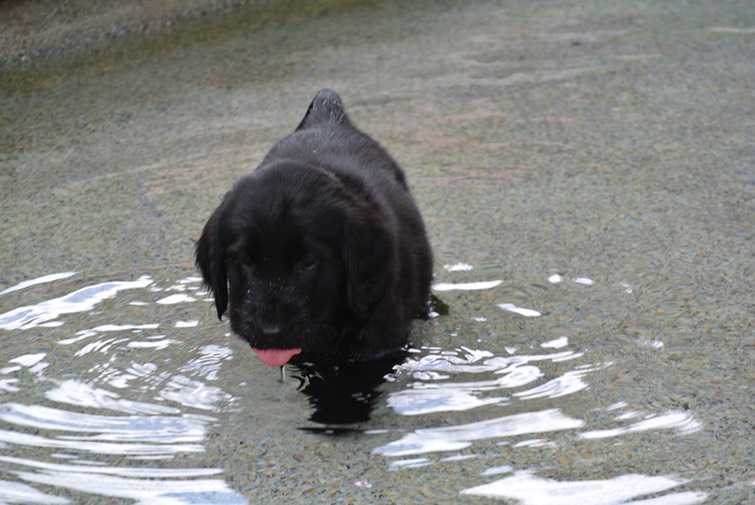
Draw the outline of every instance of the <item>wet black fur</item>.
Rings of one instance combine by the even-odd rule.
[[[219,318],[228,311],[233,331],[255,348],[303,348],[296,360],[314,362],[339,358],[360,361],[376,360],[399,352],[408,340],[410,322],[426,313],[431,277],[432,257],[422,218],[409,191],[403,170],[379,144],[353,126],[348,118],[337,93],[328,89],[318,92],[297,129],[274,146],[254,173],[239,178],[209,219],[196,246],[196,262],[209,289],[213,292]]]

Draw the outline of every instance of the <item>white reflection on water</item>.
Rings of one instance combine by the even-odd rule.
[[[0,430],[0,441],[10,445],[50,448],[104,455],[119,455],[123,456],[146,455],[152,456],[192,452],[203,452],[204,448],[198,444],[173,444],[169,445],[155,444],[127,443],[87,442],[81,437],[77,440],[66,439],[59,437],[51,438],[5,430]]]
[[[171,469],[159,468],[158,469],[138,467],[110,467],[98,465],[89,465],[77,464],[73,465],[42,462],[28,459],[0,456],[0,461],[51,471],[64,472],[85,472],[89,474],[100,474],[115,475],[123,477],[156,477],[181,478],[216,475],[222,472],[218,469],[193,469],[175,468]]]
[[[136,401],[123,398],[117,393],[103,388],[99,388],[87,383],[72,379],[59,381],[57,387],[54,387],[45,393],[45,397],[49,400],[69,404],[80,407],[114,410],[128,414],[180,414],[180,409],[174,406],[154,404],[147,402]]]
[[[219,402],[231,402],[231,396],[218,387],[208,386],[202,381],[192,379],[183,375],[173,375],[156,399],[159,401],[173,401],[186,407],[198,409],[206,411],[215,411]]]
[[[47,505],[52,505],[67,504],[71,502],[67,499],[53,496],[43,493],[32,487],[22,483],[0,479],[0,503],[33,503]]]
[[[589,439],[608,438],[635,432],[651,430],[666,429],[675,429],[681,434],[685,435],[701,430],[703,425],[690,414],[685,412],[668,412],[659,416],[653,414],[647,415],[644,420],[631,425],[612,429],[597,430],[586,432],[580,434],[581,438]],[[642,414],[633,412],[629,415],[618,416],[616,420],[623,420],[636,417]]]
[[[396,470],[402,468],[417,468],[434,464],[432,461],[426,458],[411,458],[409,459],[399,460],[391,462],[389,466],[389,470]]]
[[[533,309],[519,307],[511,303],[502,303],[497,306],[506,311],[514,313],[521,315],[525,317],[537,317],[542,316],[542,313]]]
[[[61,273],[51,274],[21,282],[2,291],[0,291],[0,295],[6,294],[36,285],[70,277],[76,274],[76,272],[63,272]]]
[[[58,438],[73,440],[91,440],[169,443],[201,442],[205,436],[208,422],[215,420],[209,417],[187,414],[180,416],[110,416],[86,414],[36,405],[25,405],[14,403],[0,404],[0,420],[16,425],[39,429],[81,433],[92,433],[96,435],[84,436],[62,436]]]
[[[61,315],[91,310],[99,303],[109,298],[116,296],[119,291],[127,289],[144,288],[153,282],[149,276],[143,276],[135,281],[105,282],[77,290],[62,297],[49,300],[36,305],[20,307],[0,315],[0,328],[5,330],[30,329],[57,318]]]
[[[579,277],[572,279],[572,282],[586,286],[591,286],[595,283],[592,279],[584,277]],[[554,274],[549,276],[547,281],[553,284],[559,284],[564,280],[562,276],[558,274]]]
[[[58,343],[63,345],[72,344],[91,337],[103,332],[114,332],[130,330],[134,333],[140,333],[142,330],[155,329],[159,327],[159,323],[149,323],[151,324],[131,325],[119,325],[111,324],[98,326],[87,330],[82,330],[75,332],[75,337],[59,340]]]
[[[546,383],[526,391],[514,393],[514,395],[523,399],[546,398],[556,398],[578,392],[588,387],[582,378],[588,374],[611,365],[609,362],[608,364],[599,366],[591,365],[579,365],[576,370],[569,371],[558,377]]]
[[[208,380],[216,380],[222,362],[231,360],[233,355],[232,349],[223,346],[213,345],[205,345],[198,348],[199,357],[190,361],[179,369],[183,372],[194,374],[205,378]]]
[[[80,492],[138,500],[139,504],[177,505],[182,504],[190,505],[207,503],[244,504],[248,501],[230,489],[224,481],[217,479],[177,479],[172,477],[194,477],[217,473],[217,471],[200,469],[188,471],[176,471],[156,469],[145,472],[138,468],[121,468],[79,465],[54,465],[49,463],[41,464],[35,461],[25,461],[28,465],[37,468],[36,472],[20,471],[12,472],[21,479],[31,482],[75,490]],[[17,460],[13,463],[24,464],[23,460]]]
[[[156,303],[163,305],[171,305],[180,303],[191,302],[196,301],[196,298],[185,294],[176,294],[160,299]]]
[[[409,359],[397,368],[402,372],[409,372],[416,381],[408,383],[405,389],[392,393],[388,399],[388,405],[402,415],[417,415],[448,411],[463,411],[487,405],[504,404],[509,400],[509,396],[482,396],[490,392],[513,389],[535,382],[545,375],[534,363],[541,361],[559,362],[579,358],[582,354],[569,351],[541,355],[497,357],[486,351],[461,348],[458,352],[441,351],[431,348],[428,354],[418,359]],[[605,366],[580,365],[547,383],[530,390],[513,394],[524,399],[543,397],[557,397],[573,393],[587,387],[581,377]],[[494,378],[472,381],[450,381],[451,374],[491,373]]]
[[[496,475],[513,472],[513,467],[506,465],[501,466],[489,468],[482,472],[482,476]]]
[[[554,340],[546,342],[539,344],[544,348],[562,348],[568,346],[568,339],[565,335]]]
[[[31,354],[20,356],[14,359],[9,360],[10,363],[17,363],[22,366],[27,367],[31,367],[35,365],[41,361],[46,355],[46,353],[38,353],[34,354]]]
[[[209,382],[217,379],[223,362],[233,359],[233,349],[218,345],[187,346],[180,334],[182,328],[197,327],[198,321],[148,323],[125,320],[88,328],[72,328],[61,332],[54,351],[27,353],[9,360],[0,371],[0,387],[5,403],[0,403],[1,476],[10,480],[0,480],[0,503],[70,503],[70,499],[51,496],[30,486],[39,484],[89,494],[83,502],[96,500],[90,495],[137,500],[141,504],[246,503],[246,499],[228,487],[219,468],[204,468],[200,457],[193,460],[197,467],[192,469],[191,456],[203,454],[208,431],[218,420],[210,415],[232,404],[233,397]],[[140,306],[165,304],[166,299],[154,294],[168,290],[198,292],[200,278],[191,276],[165,289],[155,286],[152,279],[146,275],[135,281],[105,282],[77,290],[61,297],[18,308],[0,316],[0,329],[23,330],[41,326],[68,326],[67,321],[55,319],[68,314],[92,311],[101,302],[127,289],[139,289]],[[47,362],[68,364],[75,360],[82,360],[74,377]],[[170,303],[186,303],[195,299],[185,294],[168,296]],[[187,358],[173,365],[178,344]],[[67,460],[67,464],[52,463],[51,458]],[[39,392],[24,391],[32,383]]]
[[[458,450],[471,446],[473,441],[578,428],[584,424],[581,420],[574,419],[564,415],[556,409],[548,409],[542,411],[530,412],[495,418],[473,423],[435,428],[420,429],[386,445],[373,449],[374,453],[390,456],[414,455],[432,452]]]
[[[436,291],[468,290],[484,290],[493,288],[499,286],[504,281],[498,280],[494,280],[492,281],[485,281],[462,283],[438,283],[433,285],[432,289]]]
[[[467,263],[458,263],[454,264],[447,264],[442,266],[446,271],[453,272],[462,272],[469,271],[473,270],[473,266]]]
[[[478,384],[478,388],[474,385],[458,384],[436,389],[413,389],[400,391],[391,395],[388,400],[388,405],[401,415],[416,415],[447,411],[462,411],[486,405],[499,404],[506,401],[507,397],[493,398],[477,398],[476,393],[482,389],[490,386],[486,385],[482,386]]]
[[[518,471],[513,475],[491,483],[463,490],[461,494],[518,500],[522,505],[619,505],[623,504],[642,505],[691,505],[703,502],[708,495],[700,492],[680,492],[647,499],[635,499],[641,496],[666,491],[687,482],[683,479],[661,476],[649,476],[633,474],[620,476],[612,479],[564,482],[538,477],[529,471]]]
[[[526,447],[530,447],[534,448],[539,447],[554,447],[558,446],[554,442],[538,438],[536,439],[530,439],[519,442],[512,444],[512,447],[517,448]]]

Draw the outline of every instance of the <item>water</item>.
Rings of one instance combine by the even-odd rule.
[[[323,2],[311,8],[218,16],[181,30],[103,51],[3,69],[0,134],[0,503],[351,503],[696,504],[742,504],[754,502],[752,278],[754,134],[751,119],[753,66],[750,4],[733,1],[702,6],[629,3],[474,2],[353,4]],[[265,366],[218,319],[192,265],[193,239],[234,178],[254,168],[272,143],[295,127],[317,88],[337,88],[354,122],[380,140],[402,162],[427,223],[436,258],[434,292],[451,311],[413,326],[413,346],[404,360],[362,370],[278,370]]]
[[[0,408],[3,473],[14,478],[4,482],[0,497],[6,503],[69,503],[64,497],[73,491],[94,497],[130,498],[143,503],[246,503],[242,496],[232,490],[222,478],[223,468],[194,467],[175,464],[183,458],[205,452],[204,444],[219,412],[233,406],[233,398],[215,385],[222,363],[234,357],[232,348],[216,344],[198,345],[181,351],[183,362],[175,369],[170,363],[178,357],[173,349],[187,344],[181,334],[199,323],[195,320],[166,320],[156,308],[195,301],[197,277],[189,277],[160,289],[148,275],[134,280],[95,283],[34,305],[21,306],[0,316],[2,330],[34,334],[30,352],[10,359],[0,372],[4,402]],[[34,281],[50,282],[64,275],[42,277]],[[50,494],[36,488],[56,488],[60,491]],[[88,319],[75,318],[83,313]]]
[[[386,384],[359,389],[376,400],[369,403],[371,413],[346,426],[316,417],[317,401],[310,406],[294,369],[281,382],[276,371],[257,362],[251,353],[211,316],[212,304],[195,275],[161,282],[146,274],[135,279],[100,282],[75,288],[77,275],[65,274],[44,276],[6,290],[5,297],[19,296],[23,289],[36,290],[28,299],[60,291],[64,294],[0,314],[0,326],[10,336],[29,339],[24,353],[7,360],[0,372],[3,401],[0,413],[4,486],[0,496],[5,502],[65,503],[82,499],[125,498],[144,503],[246,503],[246,496],[236,488],[241,480],[255,497],[254,475],[239,476],[232,463],[239,457],[280,469],[267,478],[296,495],[302,475],[320,474],[310,493],[339,497],[344,491],[382,487],[402,473],[433,465],[446,475],[476,467],[478,476],[462,489],[460,494],[516,498],[528,503],[609,503],[622,503],[646,495],[658,495],[651,503],[701,504],[709,494],[674,472],[626,473],[616,477],[573,482],[542,477],[532,467],[541,457],[580,467],[640,437],[673,447],[699,436],[706,426],[687,405],[650,407],[619,400],[635,396],[632,391],[609,395],[593,390],[620,368],[630,366],[626,357],[619,364],[563,335],[552,340],[533,339],[537,325],[523,334],[497,334],[491,320],[503,318],[523,323],[545,317],[541,311],[508,303],[492,304],[473,317],[443,316],[417,326],[417,338],[434,342],[412,348],[408,357],[385,374]],[[555,298],[576,298],[596,285],[585,278],[567,279],[555,275],[537,288]],[[454,289],[478,299],[506,299],[497,291],[500,281],[436,283],[447,297]],[[336,451],[346,482],[333,482],[315,467],[328,462],[308,460],[319,443]],[[634,346],[651,356],[664,350],[662,341],[636,341]],[[326,396],[347,421],[356,410],[346,402],[335,400],[330,390]],[[221,433],[233,440],[224,459],[216,460]],[[293,467],[286,462],[302,447],[310,448]],[[632,290],[622,285],[612,296],[630,296]],[[259,440],[286,445],[272,450]],[[429,494],[442,499],[443,486]],[[413,495],[404,487],[396,499]],[[450,274],[455,280],[475,270]],[[534,297],[529,301],[539,306],[545,298]]]

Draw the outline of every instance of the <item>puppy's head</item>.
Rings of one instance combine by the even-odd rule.
[[[337,356],[348,343],[349,335],[377,304],[386,289],[391,252],[387,228],[381,216],[364,196],[355,194],[333,175],[315,167],[279,161],[238,180],[208,221],[196,246],[196,262],[202,273],[205,284],[213,291],[218,317],[229,312],[232,330],[248,342],[264,362],[271,365],[282,365],[299,352],[304,359],[319,359]]]

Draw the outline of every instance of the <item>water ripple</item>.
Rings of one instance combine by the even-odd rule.
[[[168,455],[189,452],[204,452],[204,447],[198,444],[173,444],[169,445],[132,443],[115,443],[88,441],[83,437],[52,438],[22,433],[15,431],[0,430],[0,441],[8,445],[49,448],[104,455],[137,456],[147,455],[151,456],[160,455]]]
[[[464,291],[475,290],[487,290],[501,285],[503,281],[499,280],[493,280],[491,281],[484,281],[461,283],[438,283],[433,285],[432,289],[436,291],[447,291],[460,290]]]
[[[458,450],[471,446],[472,442],[480,440],[571,429],[581,427],[585,422],[564,415],[556,409],[548,409],[541,411],[524,413],[501,417],[473,423],[436,428],[420,429],[386,445],[373,449],[374,453],[389,456],[415,455],[432,452]]]
[[[576,398],[592,387],[590,377],[615,367],[614,361],[585,362],[586,356],[596,356],[594,352],[571,348],[581,339],[572,337],[563,336],[525,346],[530,349],[544,349],[541,353],[519,353],[516,345],[497,344],[510,355],[497,355],[489,350],[460,347],[454,350],[432,347],[411,350],[409,359],[396,368],[396,377],[404,380],[404,387],[390,393],[387,402],[394,412],[415,419],[409,430],[373,449],[373,453],[391,458],[388,470],[401,471],[464,459],[500,457],[499,446],[507,446],[508,451],[536,452],[557,450],[560,446],[586,440],[610,439],[644,431],[672,430],[681,436],[701,430],[704,426],[689,412],[670,411],[659,413],[631,410],[625,401],[568,415],[560,408],[550,408],[553,401],[569,397]],[[620,504],[627,503],[691,505],[705,500],[706,493],[690,492],[669,493],[646,500],[638,499],[644,495],[664,492],[686,482],[673,477],[634,475],[623,475],[612,479],[562,482],[536,476],[533,470],[516,470],[510,465],[498,465],[482,471],[482,475],[512,474],[500,480],[466,489],[462,494],[519,500],[526,505],[555,504],[559,505]],[[516,295],[517,303],[497,303],[493,297],[481,292],[478,298],[488,300],[491,306],[530,318],[538,325],[542,312],[520,307],[529,292],[541,292],[507,289],[507,296]],[[572,277],[572,283],[596,290],[602,287],[587,277]],[[453,421],[464,419],[463,415],[447,413],[473,411],[485,419],[474,422]],[[479,287],[478,283],[436,283],[448,291],[461,286]],[[559,275],[552,275],[546,279],[555,286],[565,279]],[[445,268],[449,272],[467,272],[475,268],[463,268]],[[477,323],[487,323],[488,317],[476,317]],[[503,415],[508,409],[516,412]]]
[[[5,330],[30,329],[53,320],[62,315],[78,312],[82,312],[93,309],[97,304],[105,300],[116,296],[119,291],[127,289],[144,288],[152,283],[152,279],[148,276],[143,276],[135,281],[106,282],[79,289],[64,296],[46,301],[35,305],[20,307],[0,315],[0,328]]]
[[[69,431],[84,433],[97,433],[95,437],[64,437],[68,439],[81,440],[132,441],[167,443],[201,442],[205,438],[207,423],[215,420],[209,417],[187,414],[180,416],[110,416],[86,414],[36,405],[26,405],[15,403],[0,404],[0,420],[19,426],[48,430]]]
[[[36,285],[63,279],[70,277],[76,274],[76,272],[63,272],[61,273],[51,274],[28,280],[10,287],[0,292],[0,295],[4,295],[16,291],[21,290]]]
[[[97,495],[138,500],[138,504],[181,505],[193,505],[204,503],[243,504],[247,503],[246,499],[228,487],[226,483],[218,479],[195,478],[220,474],[220,469],[151,469],[120,467],[106,467],[91,465],[70,465],[45,463],[19,458],[0,457],[1,461],[34,468],[35,472],[23,471],[16,471],[12,473],[22,480]]]
[[[204,454],[208,431],[219,422],[212,414],[232,404],[234,399],[219,386],[207,384],[218,379],[223,364],[233,359],[233,349],[222,345],[194,345],[181,338],[182,328],[196,328],[198,320],[152,323],[141,320],[145,312],[132,316],[140,318],[132,322],[115,312],[94,313],[95,306],[129,289],[143,300],[121,306],[144,307],[193,302],[194,298],[182,292],[200,292],[199,278],[191,276],[163,289],[147,275],[135,281],[101,282],[37,304],[20,307],[0,315],[0,328],[13,332],[39,327],[55,328],[71,324],[64,316],[87,311],[100,318],[110,316],[112,321],[90,327],[56,330],[57,344],[43,352],[30,352],[8,360],[0,372],[0,386],[5,402],[0,404],[0,444],[5,450],[0,459],[4,476],[12,476],[12,480],[1,480],[0,503],[71,503],[69,499],[46,494],[32,486],[45,485],[90,496],[130,499],[145,504],[247,503],[245,498],[228,487],[221,468],[204,468],[200,458],[192,468],[189,457]],[[60,368],[60,364],[76,363],[78,370],[74,378]],[[47,453],[47,462],[26,455],[39,453],[40,449]],[[50,282],[64,277],[46,276],[33,283]],[[67,459],[67,464],[52,462],[48,458]],[[179,291],[178,295],[160,296],[164,291]],[[15,290],[31,285],[22,283]],[[123,465],[130,460],[134,466]]]
[[[67,504],[71,502],[67,499],[49,495],[23,483],[0,479],[0,503],[34,503],[46,505],[52,505]]]
[[[684,435],[693,433],[702,429],[702,423],[696,420],[691,414],[686,412],[672,411],[661,415],[636,413],[629,415],[620,415],[615,418],[620,421],[641,416],[646,418],[634,424],[611,429],[596,430],[585,432],[580,434],[581,438],[589,439],[610,438],[630,433],[650,430],[667,429],[676,429],[679,433]]]
[[[49,400],[68,404],[80,407],[113,410],[128,414],[177,414],[181,412],[178,408],[166,405],[161,405],[122,398],[119,394],[104,388],[99,388],[87,383],[73,379],[59,381],[57,386],[46,392],[44,396]]]
[[[635,500],[644,495],[663,492],[686,483],[685,480],[671,477],[631,474],[619,476],[612,479],[583,481],[558,481],[535,476],[532,471],[517,471],[511,476],[491,483],[463,490],[461,494],[518,500],[522,505],[619,505],[623,504],[644,505],[691,505],[704,502],[708,494],[697,492],[685,492],[668,494],[653,498]]]

